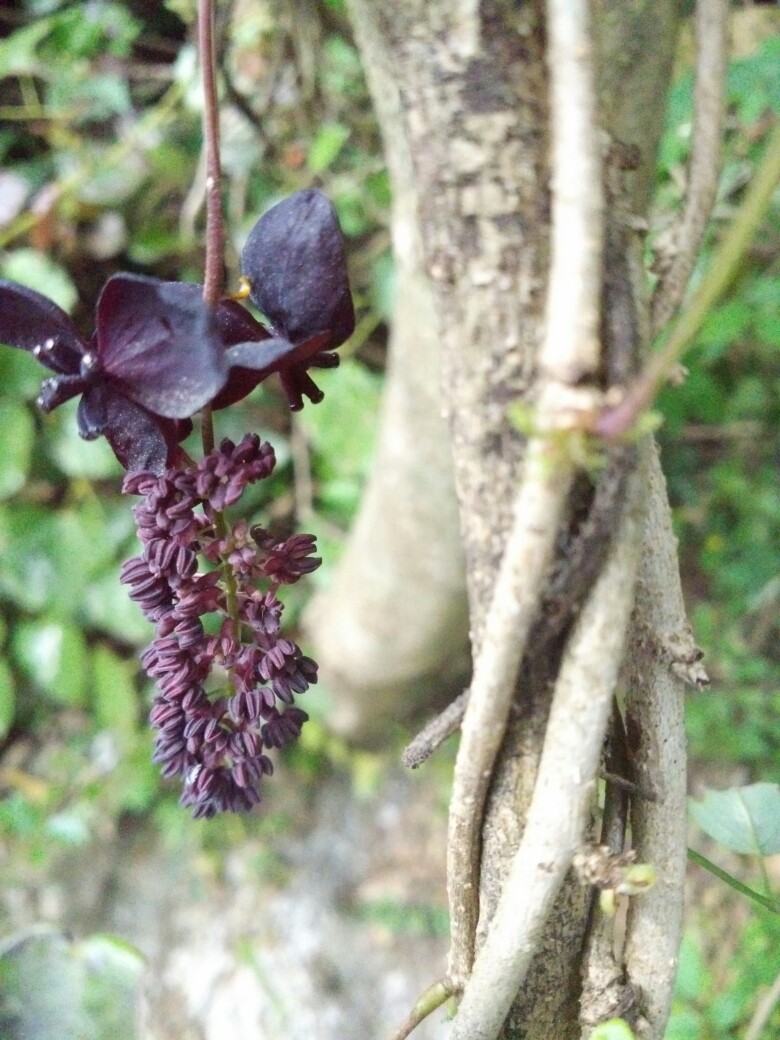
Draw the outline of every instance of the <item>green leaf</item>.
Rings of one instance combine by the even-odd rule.
[[[9,731],[14,718],[15,702],[15,687],[13,675],[9,666],[6,661],[0,659],[0,740],[4,739]]]
[[[40,63],[36,54],[36,48],[51,30],[52,20],[47,18],[32,19],[31,23],[15,31],[0,43],[0,78],[35,73],[38,69]]]
[[[46,604],[57,583],[57,576],[49,551],[55,525],[55,518],[46,509],[30,506],[17,506],[13,509],[0,507],[0,592],[24,609],[34,612],[40,611]]]
[[[313,173],[320,173],[329,167],[337,157],[350,135],[350,128],[343,124],[326,123],[320,127],[312,142],[308,154],[308,168]]]
[[[690,934],[686,933],[683,937],[680,948],[678,969],[676,978],[675,991],[678,997],[688,1002],[696,1002],[711,988],[711,978],[707,968],[699,945]]]
[[[85,641],[80,631],[74,625],[55,621],[38,621],[21,623],[13,634],[12,647],[15,660],[26,676],[54,699],[67,705],[83,705],[85,698],[88,660]]]
[[[91,583],[86,591],[83,603],[85,618],[90,626],[112,636],[124,644],[137,647],[150,641],[153,635],[153,627],[143,616],[137,605],[129,599],[127,587],[119,584],[119,574],[112,569]]]
[[[24,484],[28,476],[35,433],[35,425],[32,417],[24,406],[7,400],[0,399],[0,428],[3,432],[2,448],[3,460],[0,469],[0,499],[6,499],[15,494]]]
[[[16,349],[2,349],[0,353],[0,393],[4,397],[17,401],[34,399],[38,395],[42,377],[45,373],[40,364],[33,356],[25,351]]]
[[[107,510],[97,497],[90,497],[76,506],[53,513],[49,510],[32,506],[0,507],[0,590],[20,606],[32,612],[46,611],[49,615],[75,616],[83,611],[85,593],[92,579],[113,564],[115,554],[114,533],[107,521]]]
[[[698,1010],[690,1008],[684,1008],[678,1010],[674,1008],[663,1040],[701,1040],[703,1027],[702,1016]]]
[[[4,278],[20,283],[46,295],[66,311],[70,312],[78,298],[78,293],[70,277],[62,267],[45,254],[33,248],[20,248],[8,253],[3,259],[0,269]]]
[[[780,851],[780,785],[771,783],[758,783],[721,791],[707,790],[701,802],[689,800],[691,816],[702,830],[725,847],[740,853],[762,856],[774,855]]]
[[[346,360],[337,370],[317,372],[317,381],[325,392],[325,399],[315,408],[304,409],[300,414],[300,420],[311,436],[312,443],[319,456],[317,463],[318,474],[325,480],[345,479],[356,480],[366,476],[373,456],[376,419],[381,389],[381,379],[355,360]]]
[[[137,1002],[144,963],[140,953],[120,940],[98,934],[76,944],[54,930],[38,928],[11,939],[0,952],[0,1035],[5,1040],[112,1040],[134,1040]]]
[[[86,845],[92,836],[84,808],[83,803],[68,808],[47,818],[45,826],[46,833],[59,843],[73,847],[82,847]]]
[[[57,78],[52,81],[48,100],[53,109],[69,113],[71,121],[76,125],[92,120],[105,120],[117,115],[125,115],[130,109],[131,103],[127,81],[123,77],[112,74],[93,74],[76,82]]]
[[[99,644],[93,652],[92,661],[93,670],[92,691],[96,719],[99,725],[129,737],[136,730],[138,723],[138,699],[134,683],[134,676],[137,669],[133,662],[124,661],[105,646]]]

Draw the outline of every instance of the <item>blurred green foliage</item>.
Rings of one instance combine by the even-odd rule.
[[[76,436],[72,405],[43,418],[34,408],[41,372],[34,359],[4,348],[0,352],[0,427],[3,432],[0,511],[0,839],[11,839],[21,854],[8,869],[44,868],[58,848],[89,842],[103,817],[154,811],[169,834],[191,825],[161,791],[144,720],[151,693],[139,679],[135,656],[151,633],[117,581],[120,562],[136,550],[129,502],[118,496],[119,469],[105,442],[86,444]],[[201,272],[204,187],[200,161],[200,98],[192,38],[194,3],[181,0],[152,5],[91,0],[87,19],[80,6],[56,0],[19,0],[0,9],[0,276],[27,283],[55,298],[86,330],[102,281],[118,268],[197,281]],[[265,385],[247,402],[219,416],[219,434],[238,438],[250,428],[273,440],[279,462],[275,477],[250,493],[253,518],[287,532],[298,522],[318,533],[327,568],[355,511],[371,457],[372,432],[380,394],[387,321],[393,309],[393,268],[387,229],[389,188],[374,117],[341,0],[308,4],[306,20],[289,0],[228,4],[220,27],[229,280],[234,283],[239,246],[258,215],[282,195],[317,181],[333,198],[347,236],[359,325],[340,371],[323,375],[324,403],[292,423],[275,388]],[[660,438],[675,511],[688,603],[714,685],[689,697],[688,723],[693,760],[742,768],[741,780],[771,779],[777,756],[780,575],[780,210],[776,205],[754,243],[738,284],[711,314],[688,358],[686,383],[662,393]],[[683,947],[678,995],[669,1040],[729,1040],[741,1036],[759,990],[777,973],[778,923],[764,914],[722,936],[722,925],[696,919]],[[780,26],[770,10],[729,68],[727,139],[717,207],[701,268],[749,180],[780,102]],[[692,77],[684,67],[672,89],[660,157],[652,245],[680,213],[690,138]],[[305,769],[318,738],[313,730],[297,755]],[[725,963],[710,964],[712,940],[730,948]],[[291,589],[287,610],[294,618],[307,589]],[[241,830],[242,821],[210,824],[211,833]]]
[[[47,929],[37,927],[0,946],[0,1034],[6,1040],[84,1040],[134,1040],[138,1035],[135,1019],[144,967],[144,959],[137,950],[115,938],[97,935],[76,943],[63,935]]]
[[[697,640],[704,651],[712,687],[688,695],[687,723],[694,779],[699,765],[721,777],[723,788],[734,782],[776,780],[780,725],[780,481],[780,259],[780,198],[776,197],[735,286],[710,314],[695,345],[684,360],[689,373],[682,386],[665,389],[658,404],[665,420],[658,434],[675,514],[684,584]],[[780,969],[777,955],[780,917],[750,905],[734,910],[734,901],[725,898],[718,911],[692,906],[680,958],[676,998],[666,1040],[735,1040],[744,1036],[761,996],[772,985]],[[741,54],[730,62],[727,84],[727,131],[716,211],[698,269],[705,270],[722,228],[727,224],[761,154],[768,130],[780,113],[780,34],[777,12],[766,11],[764,21],[734,21]],[[656,225],[662,229],[681,204],[692,114],[692,75],[680,75],[670,94],[667,126],[660,154]],[[767,869],[756,879],[749,861],[728,864],[745,883],[777,898],[777,878]],[[767,1038],[780,1034],[780,1012],[776,1008],[760,1035]]]
[[[685,363],[689,371],[683,386],[664,390],[659,404],[665,420],[659,436],[680,539],[683,574],[697,637],[707,653],[707,665],[714,682],[713,689],[690,695],[689,728],[693,756],[750,764],[752,780],[771,767],[780,716],[777,639],[780,596],[780,352],[780,207],[776,201],[755,241],[737,284],[711,313]],[[752,52],[731,62],[727,83],[728,125],[718,199],[710,236],[710,246],[729,219],[757,161],[773,117],[780,115],[777,69],[780,37],[755,38]],[[660,160],[659,222],[681,202],[681,164],[686,158],[692,107],[692,78],[685,74],[673,88]],[[707,247],[700,260],[700,269],[707,266],[712,251]],[[775,14],[767,24],[780,30]]]

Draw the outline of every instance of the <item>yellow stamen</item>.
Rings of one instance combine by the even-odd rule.
[[[242,275],[239,279],[239,288],[235,293],[230,294],[229,298],[238,301],[243,300],[249,297],[251,290],[251,281],[246,277]]]

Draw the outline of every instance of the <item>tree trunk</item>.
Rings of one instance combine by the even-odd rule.
[[[388,153],[409,151],[414,171],[425,262],[433,285],[441,352],[445,408],[450,426],[465,553],[473,651],[480,650],[486,612],[504,547],[523,460],[524,439],[508,417],[510,403],[533,399],[548,273],[550,226],[549,167],[550,138],[543,3],[494,0],[402,0],[386,6],[372,0],[350,0],[349,5],[366,70],[385,68],[398,90],[403,120],[394,117],[385,129]],[[620,143],[638,146],[640,158],[626,200],[635,217],[644,214],[648,200],[679,12],[674,0],[600,1],[592,6],[603,127]],[[551,675],[527,670],[494,776],[483,838],[480,933],[487,929],[511,855],[518,844],[534,784],[549,708]],[[549,920],[538,956],[504,1027],[504,1040],[566,1040],[580,1036],[579,1003],[590,898],[582,886],[566,883]],[[657,1036],[663,1012],[650,1015],[652,1035]],[[670,885],[679,893],[679,852]],[[606,219],[619,224],[627,215],[611,212]],[[643,294],[642,277],[637,273],[636,290]]]
[[[386,742],[389,723],[408,722],[458,692],[468,680],[470,665],[464,559],[453,478],[449,431],[442,415],[440,342],[432,291],[425,269],[418,213],[418,188],[404,125],[399,86],[390,58],[367,20],[358,18],[354,27],[363,55],[372,55],[364,67],[383,135],[392,191],[391,227],[396,279],[396,296],[375,462],[357,517],[330,587],[312,600],[304,616],[304,627],[315,648],[324,683],[336,692],[330,725],[349,740],[369,746]]]

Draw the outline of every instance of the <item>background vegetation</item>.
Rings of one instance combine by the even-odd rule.
[[[0,862],[9,880],[16,871],[47,870],[60,848],[88,842],[104,818],[130,814],[241,838],[244,821],[192,824],[158,780],[145,719],[151,692],[140,682],[135,655],[151,634],[117,581],[119,564],[135,552],[130,503],[118,494],[119,470],[106,444],[80,442],[68,406],[44,418],[34,409],[41,369],[28,355],[0,350],[0,428],[3,432],[0,508],[0,840],[15,851]],[[202,262],[203,177],[191,2],[176,0],[161,4],[21,0],[0,4],[0,277],[24,282],[53,297],[87,329],[100,285],[118,269],[198,281]],[[272,438],[281,464],[250,502],[259,520],[283,532],[300,525],[318,534],[326,563],[314,578],[323,582],[352,516],[371,457],[371,437],[381,383],[394,276],[387,232],[388,188],[377,131],[341,0],[300,5],[290,0],[239,0],[226,6],[222,28],[225,108],[223,131],[231,257],[262,210],[289,191],[319,182],[333,198],[347,235],[359,323],[339,371],[323,375],[326,401],[292,421],[273,385],[219,417],[219,434],[237,436],[252,428]],[[780,484],[780,204],[774,205],[738,282],[710,317],[689,358],[686,382],[662,394],[660,438],[676,516],[687,601],[713,684],[688,698],[692,783],[719,787],[777,778],[780,719]],[[740,903],[696,874],[669,1040],[728,1040],[744,1036],[760,993],[779,973],[780,917]],[[710,248],[738,203],[780,106],[780,22],[772,9],[747,7],[734,13],[734,53],[728,76],[728,135]],[[680,211],[690,132],[692,83],[683,40],[659,163],[656,212],[647,257]],[[295,755],[303,769],[321,768],[327,741],[315,723]],[[755,861],[732,857],[727,866],[758,889],[765,883]],[[315,689],[306,706],[318,720],[328,711]],[[307,591],[296,586],[288,608],[294,615]],[[780,870],[770,862],[765,876],[780,889]],[[779,1035],[778,1012],[763,1035]]]

